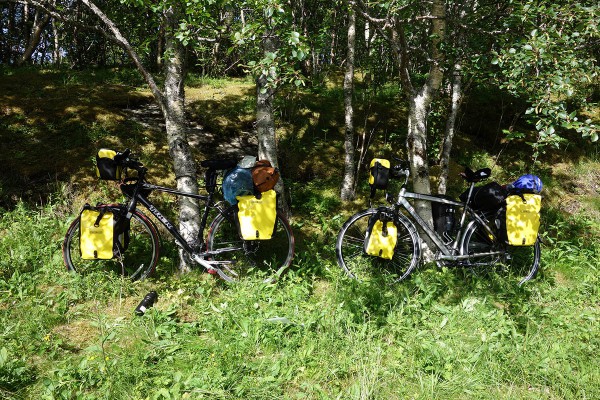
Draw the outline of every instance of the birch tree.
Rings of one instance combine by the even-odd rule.
[[[125,50],[146,82],[165,119],[167,141],[172,161],[178,190],[189,193],[198,194],[196,163],[192,156],[186,134],[185,97],[184,87],[185,67],[184,46],[179,37],[180,22],[187,14],[183,3],[177,1],[163,2],[159,8],[148,3],[149,8],[165,19],[165,36],[164,87],[160,88],[152,74],[148,71],[138,53],[120,29],[107,13],[90,0],[81,0],[82,4],[102,23],[97,26],[87,26],[80,24],[78,18],[72,18],[71,13],[77,13],[81,11],[78,7],[72,8],[70,3],[62,4],[59,9],[54,3],[29,0],[33,4],[64,23],[77,25],[78,29],[90,29],[98,31]],[[200,212],[198,202],[182,196],[179,202],[179,223],[182,236],[193,246],[198,246]],[[187,272],[190,268],[190,263],[180,251],[180,272]]]
[[[50,15],[44,12],[39,8],[35,8],[34,19],[32,23],[32,27],[30,32],[27,36],[27,41],[26,46],[23,53],[19,59],[17,64],[20,65],[29,62],[34,52],[39,45],[42,33],[48,24],[50,20]]]
[[[422,193],[431,193],[428,157],[427,125],[430,106],[443,81],[443,69],[445,61],[442,45],[445,36],[446,16],[445,4],[443,0],[436,0],[426,3],[414,3],[398,1],[372,2],[368,3],[360,0],[351,2],[360,15],[372,24],[391,47],[401,83],[401,90],[408,104],[407,137],[405,144],[410,165],[411,175],[414,191]],[[425,202],[416,202],[415,209],[427,222],[432,220],[430,205]],[[412,73],[417,70],[423,72],[426,78],[420,82],[414,81]]]
[[[269,160],[274,166],[279,167],[274,110],[274,99],[279,88],[287,84],[302,86],[304,83],[301,72],[296,63],[304,60],[307,52],[303,39],[294,22],[292,10],[288,4],[277,0],[248,0],[238,5],[240,12],[240,24],[234,35],[235,46],[246,53],[245,63],[249,72],[255,76],[257,90],[256,123],[258,142],[258,157]],[[284,196],[278,196],[279,206],[289,215],[289,210]],[[276,187],[277,193],[284,194],[283,180],[281,178]]]
[[[348,8],[348,15],[347,56],[346,58],[345,69],[346,67],[343,86],[344,96],[345,122],[344,151],[345,155],[344,162],[344,171],[341,189],[341,200],[348,201],[353,199],[355,195],[355,182],[356,178],[355,155],[356,150],[354,145],[355,141],[354,116],[353,101],[354,75],[355,38],[356,32],[356,17],[355,12],[352,8]]]

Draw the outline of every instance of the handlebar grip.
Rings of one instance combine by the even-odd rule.
[[[116,152],[116,154],[114,158],[114,160],[123,166],[125,166],[125,164],[131,152],[132,151],[128,148],[121,152]]]
[[[142,163],[137,160],[138,159],[133,158],[129,158],[132,154],[130,148],[126,148],[123,152],[118,152],[114,159],[122,166],[127,168],[131,168],[138,171],[144,168]]]

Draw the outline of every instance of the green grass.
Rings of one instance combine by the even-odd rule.
[[[347,280],[333,261],[330,239],[311,236],[305,245],[321,251],[300,254],[291,273],[275,286],[250,281],[228,286],[210,276],[196,272],[181,277],[159,273],[160,277],[135,284],[109,275],[79,276],[66,273],[60,258],[61,233],[67,228],[58,204],[32,208],[23,205],[2,215],[0,251],[12,257],[2,264],[0,286],[0,393],[10,398],[241,398],[247,399],[286,398],[460,399],[465,398],[597,398],[600,394],[600,374],[596,368],[600,340],[598,329],[599,245],[563,237],[543,249],[542,275],[521,289],[506,282],[502,276],[477,277],[463,271],[421,267],[407,282],[391,287],[376,287]],[[159,291],[159,302],[141,318],[132,313],[136,305],[150,288]],[[556,222],[576,231],[583,228],[564,219]]]
[[[118,117],[128,93],[138,93],[135,88],[123,87],[108,99],[98,96],[96,110],[65,112],[68,106],[35,102],[47,119],[36,119],[35,107],[27,106],[46,85],[54,84],[58,93],[82,96],[88,84],[104,73],[111,86],[122,78],[103,72],[51,76],[25,71],[37,85],[8,90],[20,73],[4,73],[0,109],[4,111],[0,134],[31,138],[31,143],[15,147],[13,161],[3,149],[4,161],[13,163],[21,179],[32,183],[31,196],[20,196],[8,178],[2,181],[0,220],[0,398],[15,399],[536,399],[600,399],[600,373],[597,366],[600,347],[599,310],[600,220],[596,189],[598,162],[574,153],[556,154],[563,164],[547,163],[544,172],[544,241],[540,276],[520,288],[495,273],[481,277],[464,270],[421,266],[405,283],[384,287],[348,280],[335,262],[333,239],[348,214],[367,206],[367,187],[362,181],[356,202],[344,204],[339,201],[337,172],[342,134],[337,107],[339,95],[335,88],[292,94],[280,105],[280,151],[284,154],[298,251],[290,273],[273,286],[255,280],[229,285],[197,270],[184,276],[174,275],[176,248],[163,253],[155,278],[135,283],[105,274],[79,276],[67,273],[61,261],[61,238],[84,200],[119,199],[113,185],[96,181],[90,171],[94,148],[105,139],[116,146],[128,144],[140,151],[156,179],[170,181],[167,153],[159,139]],[[243,129],[250,119],[252,93],[246,81],[194,80],[193,118],[213,118],[216,133]],[[391,152],[390,133],[400,123],[402,110],[378,124],[373,115],[383,116],[393,93],[384,87],[380,97],[363,94],[362,119],[383,128],[374,139],[376,151]],[[57,153],[56,162],[71,154],[68,174],[59,175],[53,163],[44,167],[54,178],[37,184],[28,169],[43,167],[49,153],[31,144],[47,133],[61,133],[65,148]],[[459,162],[487,164],[494,159],[488,150],[474,146],[477,140],[467,137],[456,145],[463,151]],[[157,290],[160,300],[142,317],[132,311],[149,290]],[[512,156],[493,173],[506,180],[520,169]],[[78,122],[69,130],[60,117],[69,115]],[[172,200],[159,197],[159,202],[172,209]],[[320,109],[332,110],[330,117],[318,113]],[[64,102],[79,104],[77,97]]]

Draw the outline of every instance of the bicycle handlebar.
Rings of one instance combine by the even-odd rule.
[[[397,179],[408,176],[410,172],[409,166],[410,166],[409,162],[407,161],[394,156],[392,156],[393,159],[399,163],[397,164],[392,166],[390,172],[391,177]]]
[[[142,163],[138,161],[138,159],[132,156],[131,149],[127,148],[122,152],[117,152],[115,159],[122,167],[126,168],[130,168],[135,170],[139,172],[146,170]]]
[[[464,166],[465,170],[459,174],[462,177],[469,183],[479,182],[488,178],[491,176],[491,168],[484,168],[473,171],[468,167]],[[398,164],[391,167],[390,173],[393,178],[399,179],[404,177],[408,178],[410,171],[410,165],[408,161],[392,156],[392,159],[398,162]]]

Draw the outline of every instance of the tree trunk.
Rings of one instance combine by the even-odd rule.
[[[432,99],[430,87],[424,87],[420,92],[409,99],[408,134],[406,143],[407,147],[413,185],[413,191],[420,193],[431,193],[429,175],[429,167],[427,157],[427,120],[428,108]],[[426,221],[431,220],[431,210],[427,208],[428,202],[416,202],[416,208],[419,213]]]
[[[23,5],[22,17],[21,22],[21,31],[23,35],[23,40],[25,47],[30,40],[31,31],[29,10],[30,10],[28,2]],[[22,43],[19,43],[19,48],[21,44]],[[18,64],[18,59],[17,62]]]
[[[90,0],[82,0],[107,26],[115,39],[129,55],[144,78],[160,107],[166,122],[167,139],[172,160],[178,189],[184,192],[198,194],[196,171],[196,164],[192,156],[186,133],[186,128],[184,82],[185,73],[184,64],[184,49],[182,45],[175,37],[179,14],[176,9],[170,8],[165,11],[166,28],[165,41],[165,52],[167,56],[165,60],[165,91],[161,92],[152,76],[143,65],[138,55],[113,22]],[[199,235],[200,210],[197,201],[183,197],[180,201],[180,231],[184,238],[195,248]],[[189,262],[180,251],[180,272],[187,272],[190,268]]]
[[[335,49],[337,45],[337,38],[336,29],[332,29],[331,34],[329,62],[330,65],[333,65],[335,62],[336,52],[335,54]],[[333,11],[333,17],[332,26],[336,27],[337,19],[337,6]]]
[[[344,172],[341,190],[341,199],[344,201],[352,200],[355,196],[354,186],[355,176],[354,120],[353,101],[354,60],[355,44],[356,18],[354,10],[351,7],[348,11],[349,22],[348,23],[348,34],[346,68],[343,87],[344,93],[345,115],[345,136],[344,147],[345,151],[344,168]]]
[[[28,40],[29,39],[23,54],[18,61],[18,65],[21,65],[25,63],[29,62],[34,52],[37,48],[40,42],[41,35],[43,31],[48,23],[50,19],[50,14],[45,14],[42,18],[40,8],[36,8],[34,20],[31,32],[28,36]]]
[[[173,161],[175,176],[178,190],[188,193],[198,194],[198,186],[196,172],[196,164],[187,140],[186,127],[184,81],[185,75],[184,62],[185,54],[183,46],[180,41],[175,38],[175,32],[179,19],[180,14],[173,6],[165,11],[165,17],[168,33],[165,38],[165,108],[163,112],[165,117],[167,138],[170,154]],[[197,200],[188,197],[180,196],[179,201],[179,229],[183,236],[190,245],[194,246],[198,245],[200,214],[200,208]],[[188,272],[191,268],[190,262],[185,255],[184,251],[180,248],[180,272]]]
[[[273,107],[273,100],[275,91],[273,85],[269,83],[269,78],[276,78],[268,72],[260,75],[256,81],[257,93],[256,123],[258,140],[258,155],[259,159],[265,159],[270,161],[273,166],[278,168],[277,146]],[[278,198],[278,205],[288,217],[291,214],[284,195],[285,191],[283,181],[281,178],[275,187],[276,192],[281,194]],[[262,40],[264,54],[272,53],[276,51],[277,47],[274,39],[270,33],[266,33]]]
[[[438,194],[445,194],[447,190],[447,184],[449,172],[449,164],[450,156],[455,130],[456,121],[462,98],[462,74],[460,62],[456,62],[453,68],[452,75],[451,109],[447,119],[444,137],[439,159],[441,168],[438,186]]]
[[[433,100],[434,93],[438,91],[442,84],[443,74],[441,67],[443,60],[443,54],[440,49],[441,42],[444,36],[445,24],[445,5],[443,0],[433,0],[432,13],[433,17],[431,35],[431,58],[428,78],[420,90],[409,99],[409,112],[407,146],[414,192],[430,194],[431,190],[427,152],[427,123],[429,112],[429,108]],[[430,202],[415,201],[415,208],[419,214],[429,225],[433,226]],[[424,248],[423,254],[425,261],[431,261],[433,257],[430,248]]]
[[[54,66],[59,66],[61,63],[60,47],[59,32],[56,25],[56,21],[54,18],[51,23],[52,27],[53,37],[53,44],[54,42],[53,51],[53,62]]]

